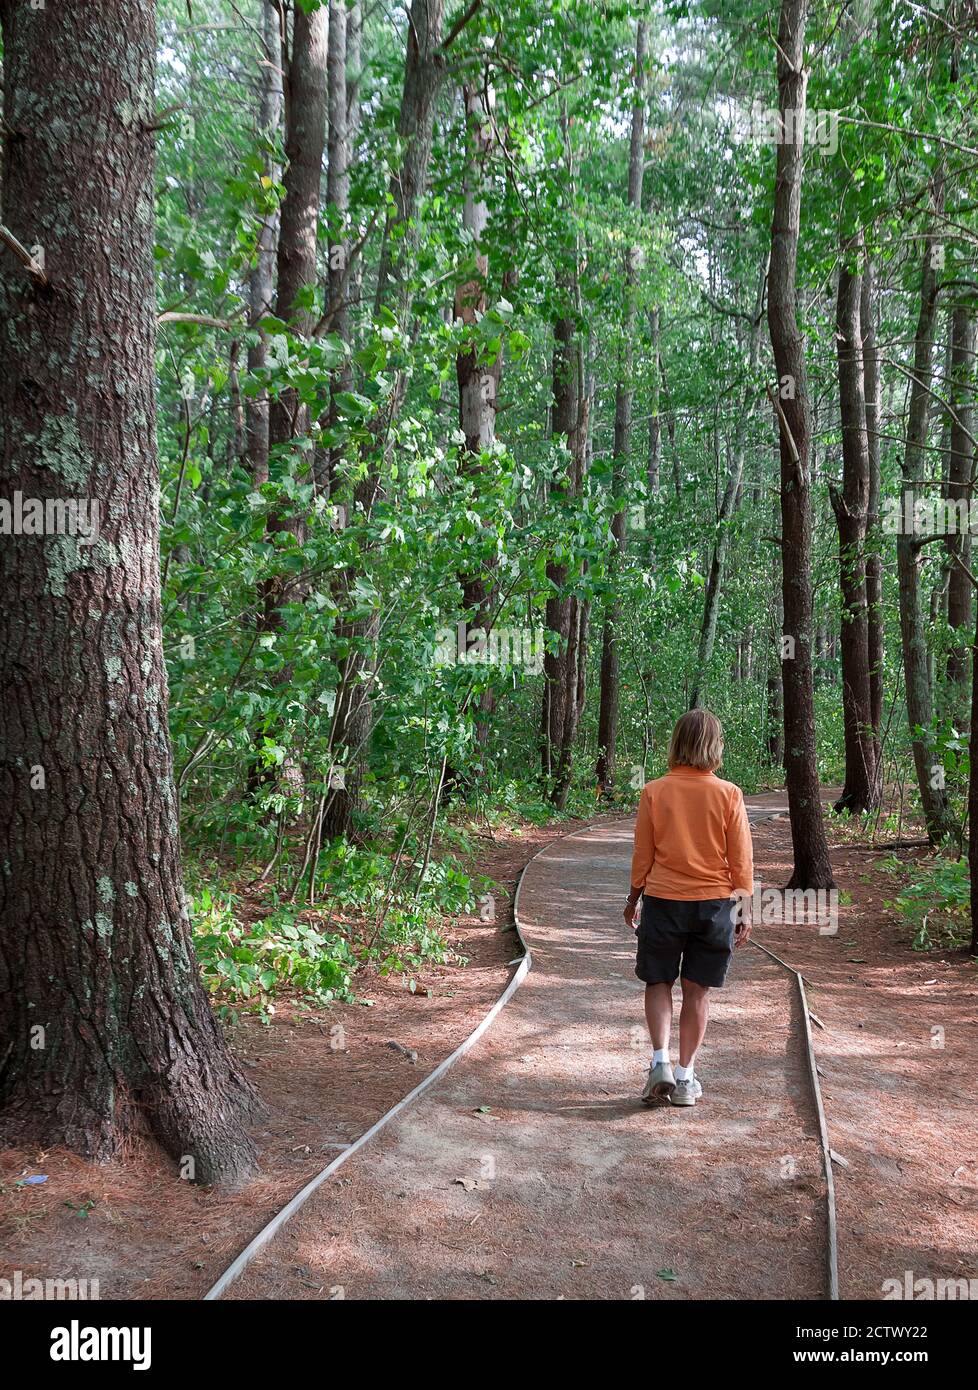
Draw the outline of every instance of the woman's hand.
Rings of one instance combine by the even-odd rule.
[[[736,949],[747,943],[751,936],[752,922],[752,898],[745,893],[738,891],[732,895],[734,906],[732,910],[734,916],[735,930],[734,948]]]

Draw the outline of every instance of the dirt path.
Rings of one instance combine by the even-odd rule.
[[[978,989],[974,964],[963,950],[913,951],[913,928],[887,905],[895,890],[893,880],[875,866],[879,856],[837,846],[831,856],[841,895],[838,933],[825,936],[809,925],[761,925],[755,935],[805,974],[810,1007],[824,1025],[814,1035],[831,1146],[847,1163],[833,1168],[839,1227],[840,1295],[842,1299],[883,1299],[886,1280],[975,1280],[978,1273],[978,1109],[975,1102],[978,1067]],[[754,830],[755,871],[765,884],[784,884],[791,870],[790,840],[781,822],[766,822]]]
[[[694,1110],[642,1106],[638,1100],[649,1055],[641,1013],[641,986],[633,974],[633,942],[620,917],[633,836],[630,819],[575,834],[551,845],[527,871],[519,907],[534,965],[525,983],[478,1046],[318,1193],[226,1296],[271,1299],[820,1298],[825,1290],[823,1179],[791,977],[756,950],[739,952],[726,989],[714,996],[713,1022],[697,1064],[706,1095]],[[757,798],[752,821],[784,805],[776,794]]]
[[[362,967],[354,980],[358,1001],[317,1009],[299,997],[279,996],[269,1024],[247,1015],[232,1032],[232,1046],[267,1105],[267,1118],[253,1130],[263,1173],[240,1192],[198,1187],[179,1178],[177,1166],[150,1141],[139,1139],[113,1162],[91,1164],[63,1149],[8,1149],[0,1151],[0,1278],[68,1278],[99,1282],[101,1299],[200,1299],[240,1250],[340,1150],[361,1136],[460,1044],[483,1019],[510,977],[515,938],[499,926],[512,920],[512,893],[531,854],[553,841],[554,827],[523,825],[493,830],[470,824],[466,869],[495,883],[495,921],[483,921],[483,902],[471,914],[442,921],[446,944],[467,963],[425,961],[409,970],[382,975],[374,965]],[[264,897],[243,892],[236,910],[243,922],[258,920],[270,910]],[[42,1185],[18,1185],[32,1174],[45,1176]]]

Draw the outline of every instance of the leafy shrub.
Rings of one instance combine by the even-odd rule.
[[[317,875],[320,892],[328,897],[318,909],[327,921],[303,921],[311,912],[300,904],[282,903],[273,889],[270,913],[251,925],[241,921],[241,899],[231,886],[206,880],[200,867],[187,873],[196,948],[205,986],[217,999],[219,1016],[235,1020],[241,1008],[268,1021],[278,994],[298,994],[315,1007],[353,1000],[352,982],[358,966],[370,961],[383,974],[417,970],[427,963],[466,962],[450,949],[442,930],[446,918],[474,912],[482,895],[494,886],[489,879],[471,877],[453,858],[430,859],[424,869],[407,851],[395,864],[394,857],[338,840],[324,846]],[[362,940],[327,926],[337,911],[360,918]]]
[[[356,963],[349,941],[339,933],[326,933],[317,926],[296,920],[298,909],[280,905],[265,918],[249,927],[238,922],[235,912],[236,896],[227,890],[216,895],[205,885],[190,902],[196,948],[206,988],[220,999],[219,1016],[235,1019],[237,1006],[255,1012],[266,1021],[274,1010],[273,997],[283,991],[297,992],[313,1005],[322,1006],[337,1000],[352,1001],[351,980]]]
[[[916,863],[913,867],[913,880],[902,887],[894,901],[884,903],[899,912],[914,929],[913,948],[918,950],[945,949],[964,945],[970,936],[970,885],[967,861],[939,855],[931,860]],[[888,872],[906,874],[907,864],[892,855],[880,865]]]

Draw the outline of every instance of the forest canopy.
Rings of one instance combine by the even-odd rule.
[[[749,792],[788,782],[796,887],[832,885],[818,786],[832,785],[857,834],[918,832],[939,852],[922,872],[954,942],[969,935],[969,730],[973,716],[976,237],[975,29],[972,5],[738,0],[451,0],[177,0],[89,7],[3,1],[4,159],[1,266],[4,748],[9,941],[35,923],[34,980],[74,972],[101,1001],[104,1032],[66,1063],[69,1075],[129,1076],[136,1095],[160,1087],[147,1061],[167,1027],[146,1017],[145,1056],[130,1056],[126,1033],[140,989],[95,949],[93,967],[58,932],[140,953],[142,973],[198,1031],[226,1110],[217,1121],[180,1090],[159,1100],[161,1138],[178,1153],[189,1128],[217,1176],[248,1166],[248,1143],[225,1144],[228,1124],[254,1101],[224,1050],[193,963],[223,1016],[270,1009],[285,986],[319,1003],[350,996],[360,966],[398,972],[447,955],[439,920],[477,905],[489,888],[462,865],[470,826],[634,806],[643,784],[663,771],[668,732],[684,709],[709,705],[726,728],[723,773]],[[9,1003],[14,1058],[3,1084],[13,1114],[43,1109],[23,1003]],[[109,1101],[69,1120],[52,1101],[49,1131],[96,1151],[114,1142]],[[244,920],[242,896],[258,891],[259,919]]]

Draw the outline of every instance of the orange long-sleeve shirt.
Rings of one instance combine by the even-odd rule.
[[[650,896],[678,900],[699,900],[726,896],[734,891],[753,892],[753,859],[751,834],[742,792],[737,786],[716,777],[714,773],[683,766],[644,786],[638,809],[630,885]]]

